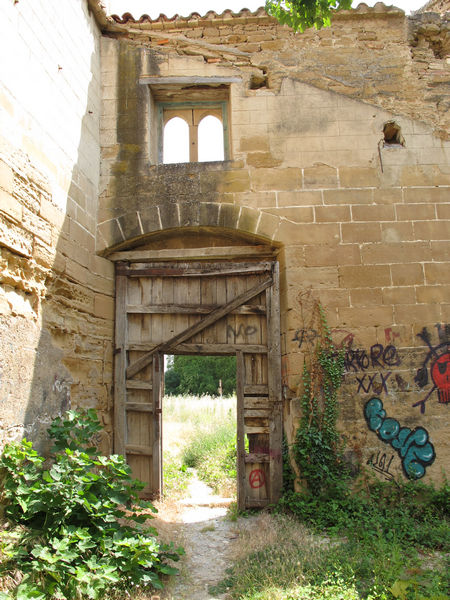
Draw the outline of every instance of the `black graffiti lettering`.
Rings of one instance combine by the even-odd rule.
[[[380,373],[369,374],[365,374],[361,377],[355,377],[358,383],[358,387],[357,392],[363,391],[363,393],[368,393],[373,390],[376,393],[380,393],[384,390],[387,394],[388,391],[387,386],[387,381],[391,374],[391,372],[387,372],[386,374]],[[380,381],[377,380],[378,374],[380,377]]]
[[[374,344],[370,349],[370,353],[371,363],[373,367],[376,366],[383,367],[382,362],[381,364],[380,360],[383,356],[383,352],[384,348],[382,344]]]
[[[345,368],[347,372],[354,371],[354,372],[365,371],[371,366],[373,368],[384,368],[399,365],[401,361],[396,347],[391,344],[386,346],[386,347],[381,344],[375,344],[370,348],[369,352],[363,349],[348,349],[345,355]]]
[[[360,377],[356,377],[357,380],[359,385],[358,386],[357,393],[359,393],[361,389],[362,389],[364,393],[368,393],[370,389],[371,383],[370,381],[369,384],[367,388],[364,386],[364,382],[367,376],[368,375],[363,375],[363,377],[359,378]]]
[[[384,350],[383,355],[383,361],[385,366],[397,366],[401,363],[396,347],[392,345],[388,345]]]
[[[245,337],[250,336],[256,333],[257,332],[257,328],[253,326],[249,326],[243,327],[245,326],[241,323],[237,331],[236,330],[232,325],[228,325],[227,328],[227,335],[229,335],[234,336],[234,340],[239,337],[241,336]]]
[[[298,329],[295,333],[292,341],[297,341],[300,349],[304,341],[310,342],[310,343],[317,339],[319,335],[315,329]]]
[[[383,389],[386,393],[388,392],[386,383],[391,374],[391,372],[387,372],[386,374],[380,373],[381,379],[381,385]]]

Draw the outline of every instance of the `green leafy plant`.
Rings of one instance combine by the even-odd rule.
[[[317,303],[316,308],[320,317],[321,333],[317,346],[310,357],[308,365],[305,359],[303,374],[303,392],[301,398],[302,418],[296,433],[293,455],[300,470],[302,479],[306,481],[309,490],[315,494],[321,493],[331,486],[339,484],[345,476],[345,467],[342,460],[342,444],[340,435],[337,430],[338,406],[337,393],[341,383],[344,371],[344,352],[335,348],[322,306]]]
[[[130,469],[122,456],[99,456],[91,442],[92,438],[102,428],[93,409],[82,413],[70,411],[55,420],[48,431],[54,443],[50,460],[38,455],[28,440],[7,445],[0,461],[1,485],[1,502],[8,527],[1,535],[2,562],[0,575],[7,576],[18,571],[21,575],[21,583],[7,593],[3,593],[3,598],[15,598],[19,600],[61,598],[100,598],[111,586],[127,588],[136,586],[162,588],[161,575],[178,572],[167,561],[178,560],[182,550],[158,543],[156,530],[145,524],[156,510],[151,503],[141,501],[138,494],[144,485],[132,478]]]
[[[318,29],[331,24],[332,10],[350,9],[352,4],[352,0],[266,0],[265,8],[269,15],[273,16],[282,24],[288,25],[296,31],[302,32],[308,28],[314,27]]]

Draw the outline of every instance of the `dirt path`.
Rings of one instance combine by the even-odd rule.
[[[162,539],[171,540],[185,548],[186,553],[179,565],[181,575],[173,577],[160,597],[165,600],[224,600],[227,594],[213,595],[209,593],[208,588],[217,584],[224,578],[226,568],[231,564],[230,544],[238,537],[238,524],[225,518],[228,507],[232,500],[215,496],[210,488],[195,476],[189,485],[188,498],[173,505],[162,504],[158,507],[159,513],[156,525]]]

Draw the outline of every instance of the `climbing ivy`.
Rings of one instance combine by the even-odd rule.
[[[301,397],[302,416],[293,447],[293,454],[302,478],[312,493],[322,493],[342,480],[345,470],[342,458],[343,446],[340,434],[337,429],[338,409],[338,401],[337,396],[344,372],[344,350],[334,347],[324,308],[317,302],[314,308],[318,314],[320,326],[319,338],[315,347],[305,359],[302,378],[303,390]]]

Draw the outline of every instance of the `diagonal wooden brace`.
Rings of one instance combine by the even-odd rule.
[[[153,350],[147,353],[129,366],[126,370],[126,377],[131,378],[150,363],[154,354],[160,352],[164,352],[175,347],[178,344],[182,343],[196,335],[220,319],[228,314],[240,305],[244,304],[254,297],[258,295],[271,286],[273,282],[272,278],[268,278],[256,285],[226,304],[210,312],[206,317],[170,339],[157,345]]]

